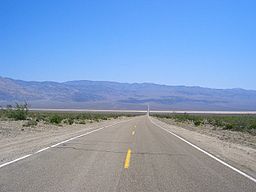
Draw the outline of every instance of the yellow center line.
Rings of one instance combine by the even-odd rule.
[[[131,151],[132,150],[128,149],[125,161],[124,168],[127,169],[129,168],[131,155]]]
[[[135,135],[135,131],[134,132],[133,130],[132,135]]]

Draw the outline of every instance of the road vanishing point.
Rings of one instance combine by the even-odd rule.
[[[158,125],[154,119],[148,116],[138,116],[112,125],[91,130],[85,133],[45,148],[38,151],[32,154],[24,154],[24,156],[7,163],[0,165],[0,192],[88,192],[113,192],[117,191],[132,192],[161,192],[238,192],[256,192],[256,180],[219,159]]]

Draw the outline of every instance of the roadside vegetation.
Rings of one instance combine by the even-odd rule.
[[[0,120],[3,121],[24,121],[23,127],[31,127],[35,126],[40,122],[47,124],[62,125],[69,124],[67,125],[78,124],[83,124],[102,121],[103,120],[116,119],[120,117],[124,116],[128,117],[138,115],[136,114],[121,113],[99,112],[52,112],[46,111],[48,112],[36,111],[29,111],[28,104],[27,103],[23,104],[17,104],[14,106],[9,105],[4,108],[0,108]]]
[[[153,116],[160,118],[164,118],[171,119],[176,122],[179,123],[188,123],[192,124],[197,127],[209,125],[220,128],[224,130],[229,130],[234,131],[245,132],[249,133],[253,135],[256,135],[256,115],[221,115],[213,114],[186,114],[188,113],[181,114],[172,113],[168,114],[153,114]]]
[[[1,119],[6,119],[6,118],[14,120],[26,120],[28,115],[28,105],[27,103],[23,104],[19,104],[17,103],[14,107],[11,105],[7,105],[5,109],[2,109],[1,107],[0,114]]]

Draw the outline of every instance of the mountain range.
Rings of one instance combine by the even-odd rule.
[[[238,89],[216,89],[193,86],[176,86],[162,85],[150,83],[123,83],[104,81],[93,81],[83,80],[62,82],[64,83],[45,81],[46,82],[28,81],[16,80],[9,78],[0,77],[0,105],[4,106],[8,104],[21,103],[26,101],[32,108],[62,108],[93,109],[131,109],[135,110],[140,109],[147,109],[147,105],[149,104],[151,109],[158,110],[232,110],[237,111],[241,110],[246,111],[256,110],[256,91],[252,90]]]

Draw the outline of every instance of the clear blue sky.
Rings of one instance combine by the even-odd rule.
[[[121,0],[111,1],[83,0],[79,1],[75,0],[42,0],[38,1],[14,0],[8,1],[0,0],[0,76],[26,80],[45,80],[62,81],[83,79],[94,80],[106,80],[124,82],[150,82],[173,85],[190,85],[219,88],[237,88],[256,89],[256,0],[203,0],[199,1],[191,0],[178,0],[174,1],[168,0]]]

